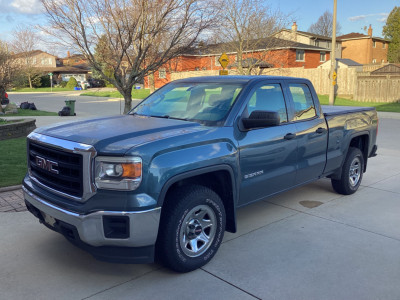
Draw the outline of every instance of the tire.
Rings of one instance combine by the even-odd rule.
[[[156,245],[156,258],[167,267],[177,272],[187,272],[192,271],[201,267],[208,263],[213,257],[217,251],[222,241],[224,235],[226,219],[225,210],[222,202],[219,196],[212,190],[203,186],[191,185],[182,188],[178,188],[171,192],[162,213],[158,238]]]
[[[339,180],[331,179],[332,186],[335,191],[340,194],[349,195],[355,193],[359,187],[361,183],[363,175],[364,167],[364,158],[362,153],[359,148],[350,147],[348,152],[344,163],[342,168],[341,179]]]

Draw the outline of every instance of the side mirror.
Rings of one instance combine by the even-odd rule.
[[[243,125],[245,129],[262,128],[280,125],[280,117],[278,113],[279,112],[271,111],[265,111],[257,110],[255,111],[254,111],[250,114],[249,118],[242,118]]]

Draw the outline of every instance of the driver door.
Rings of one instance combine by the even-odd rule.
[[[283,85],[279,82],[270,83],[265,82],[255,86],[250,93],[246,102],[246,106],[243,111],[242,117],[248,117],[252,111],[259,110],[277,111],[280,117],[280,125],[263,128],[258,128],[247,130],[241,127],[238,140],[241,177],[239,205],[244,205],[289,188],[293,186],[295,181],[296,173],[297,142],[295,134],[296,130],[295,125],[289,122],[287,107],[283,91]]]

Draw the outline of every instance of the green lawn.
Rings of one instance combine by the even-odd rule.
[[[11,120],[1,119],[0,117],[0,125],[6,125],[4,124],[14,123],[18,121],[19,120]]]
[[[400,102],[392,103],[370,102],[360,102],[352,100],[336,97],[335,101],[335,105],[350,106],[375,107],[377,111],[390,112],[400,112]],[[326,105],[330,104],[329,103],[329,96],[327,95],[318,95],[321,104]]]
[[[67,88],[57,87],[53,87],[52,91],[50,87],[43,87],[41,88],[31,88],[33,89],[27,88],[21,88],[9,91],[12,92],[24,92],[29,93],[36,92],[40,93],[41,92],[54,92],[69,91],[73,91],[73,89]]]
[[[51,112],[38,110],[34,110],[22,109],[18,108],[18,114],[10,114],[2,115],[2,119],[4,117],[25,116],[56,116],[59,115],[55,112]]]
[[[0,187],[10,186],[15,185],[21,184],[22,180],[26,174],[27,168],[26,141],[25,136],[20,138],[11,139],[0,141],[1,156],[0,161]]]
[[[117,91],[108,91],[90,92],[91,91],[80,94],[80,96],[85,96],[104,97],[116,98],[120,98],[123,96]],[[133,89],[132,92],[132,98],[135,99],[143,99],[147,97],[150,93],[150,89]]]

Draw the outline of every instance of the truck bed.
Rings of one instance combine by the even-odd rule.
[[[345,114],[353,113],[358,112],[367,111],[371,111],[375,109],[374,107],[363,107],[343,106],[338,106],[322,105],[322,109],[323,111],[325,116],[331,116]]]

